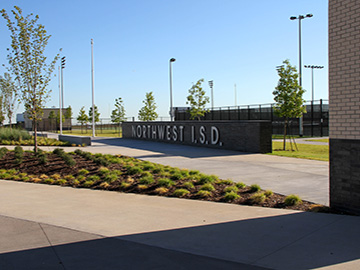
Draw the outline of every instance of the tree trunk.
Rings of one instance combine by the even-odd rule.
[[[287,129],[287,125],[288,119],[286,116],[284,123],[284,132],[283,145],[283,149],[285,152],[286,148],[286,141]]]
[[[35,120],[33,120],[34,126],[34,151],[36,154],[38,149],[37,144],[37,121]]]

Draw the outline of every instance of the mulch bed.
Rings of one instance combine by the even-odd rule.
[[[41,179],[45,176],[51,177],[55,174],[67,180],[66,176],[73,175],[76,179],[79,175],[79,169],[85,169],[90,172],[85,176],[97,175],[103,178],[93,183],[89,188],[96,189],[102,189],[114,191],[171,197],[174,197],[173,192],[179,188],[183,188],[183,183],[189,181],[188,179],[176,180],[174,186],[168,187],[167,191],[161,194],[157,190],[158,186],[156,180],[163,177],[161,175],[153,174],[155,182],[144,187],[138,184],[142,174],[129,175],[126,167],[122,164],[110,164],[106,167],[111,170],[116,170],[121,171],[121,175],[119,175],[117,180],[104,184],[103,176],[99,173],[99,169],[104,166],[99,165],[92,160],[87,159],[77,154],[70,154],[76,163],[74,166],[68,166],[61,157],[53,153],[46,153],[47,157],[47,163],[41,164],[38,157],[31,152],[24,152],[23,160],[20,164],[16,161],[13,150],[6,153],[0,161],[0,169],[10,170],[15,169],[20,173],[25,173],[31,178],[26,182],[36,182],[31,179]],[[246,205],[252,205],[266,207],[288,209],[305,211],[335,213],[342,214],[324,206],[305,201],[300,204],[292,206],[287,206],[284,202],[285,196],[275,193],[268,198],[263,202],[258,204],[253,202],[251,197],[254,193],[250,192],[250,187],[239,189],[238,195],[242,197],[228,203]],[[211,196],[204,198],[196,194],[200,189],[201,185],[196,185],[189,194],[183,196],[183,198],[219,202],[225,202],[224,197],[224,189],[229,185],[213,183],[215,190],[211,192]],[[82,188],[86,178],[76,182],[70,180],[60,185]],[[124,182],[130,183],[126,188],[120,184]]]

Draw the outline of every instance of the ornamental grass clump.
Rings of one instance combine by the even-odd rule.
[[[220,180],[216,181],[217,184],[222,185],[232,185],[235,183],[231,180],[227,179],[228,180]]]
[[[235,184],[237,188],[242,189],[246,188],[246,184],[243,183],[243,182],[239,182]]]
[[[254,184],[250,186],[250,192],[252,193],[257,192],[261,190],[260,186],[256,184]]]
[[[233,186],[229,186],[224,189],[225,194],[226,193],[231,192],[235,192],[236,194],[239,190],[234,184]]]
[[[175,183],[175,182],[170,179],[166,178],[160,178],[157,182],[157,184],[161,187],[170,187],[176,184]]]
[[[39,150],[35,153],[35,155],[37,158],[39,162],[39,164],[43,164],[42,165],[47,163],[48,162],[47,157],[47,156],[44,151],[40,150],[42,149],[37,149]]]
[[[290,206],[292,206],[297,205],[302,203],[302,201],[298,195],[290,194],[292,195],[287,196],[284,201],[285,205]]]
[[[161,195],[167,193],[169,191],[168,188],[164,187],[158,187],[160,188],[156,188],[155,191],[156,193]]]
[[[224,197],[223,197],[225,201],[230,202],[241,198],[241,196],[236,193],[232,191],[230,192],[225,193]]]
[[[184,182],[182,185],[184,188],[189,189],[190,189],[190,190],[195,188],[194,183],[190,181],[186,181],[188,182]]]
[[[177,189],[173,192],[173,196],[178,197],[183,197],[190,193],[188,190],[184,189]]]
[[[149,185],[153,183],[154,183],[155,180],[154,179],[152,176],[145,176],[139,179],[139,184],[144,185]]]
[[[0,159],[2,159],[6,154],[9,150],[5,147],[1,147],[3,148],[0,148]]]
[[[200,177],[197,181],[197,183],[202,185],[208,183],[213,183],[218,180],[218,177],[214,175],[200,175]]]
[[[21,164],[23,160],[24,152],[22,147],[20,146],[15,146],[14,150],[15,164]]]
[[[268,198],[272,196],[273,194],[274,193],[270,190],[266,190],[264,193],[264,195]]]
[[[129,166],[125,169],[127,169],[127,174],[130,175],[140,174],[144,172],[143,171],[140,167],[134,166]]]
[[[200,190],[208,191],[210,192],[215,190],[215,188],[212,184],[208,183],[205,184],[200,187]]]
[[[264,193],[257,193],[253,194],[250,198],[250,200],[253,201],[251,202],[255,204],[259,204],[263,203],[266,199],[267,198]]]
[[[199,190],[197,193],[198,196],[203,198],[207,198],[211,196],[212,192],[211,194],[211,191],[205,190]]]
[[[89,172],[89,171],[85,169],[81,169],[78,171],[78,175],[84,175],[84,176],[88,174]]]
[[[117,175],[113,173],[109,173],[109,174],[105,176],[104,181],[109,182],[107,183],[112,183],[116,181],[117,179],[118,181],[118,177]]]

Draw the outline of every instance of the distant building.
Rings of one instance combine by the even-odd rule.
[[[43,112],[42,120],[38,121],[37,126],[37,130],[40,131],[47,131],[58,130],[60,129],[60,125],[58,120],[59,116],[59,108],[45,108],[44,107]],[[17,117],[17,122],[19,123],[21,119],[23,120],[24,124],[24,128],[28,130],[33,130],[33,121],[28,118],[26,112],[22,113],[24,114],[18,114]],[[71,119],[64,119],[63,126],[63,130],[71,130],[72,126],[72,124]],[[49,116],[52,110],[53,111],[56,118],[50,119]],[[62,114],[64,115],[66,111],[66,107],[62,109]]]

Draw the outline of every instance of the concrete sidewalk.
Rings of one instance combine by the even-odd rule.
[[[234,205],[229,204],[102,191],[9,181],[0,181],[0,269],[317,269],[360,269],[360,236],[358,232],[360,217],[313,213]]]

